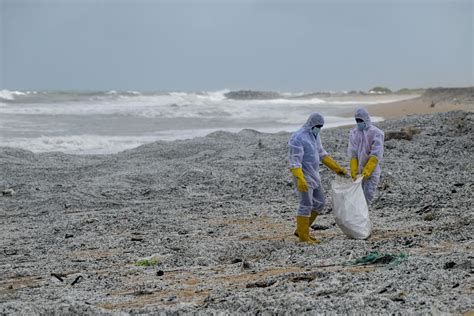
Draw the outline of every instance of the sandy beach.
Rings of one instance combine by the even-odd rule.
[[[439,88],[437,89],[429,89],[424,95],[418,96],[412,99],[404,100],[391,103],[369,106],[372,115],[387,118],[400,118],[408,115],[441,113],[451,111],[460,110],[474,112],[474,88],[447,89]]]
[[[196,139],[152,143],[111,155],[69,155],[57,152],[35,154],[21,149],[0,147],[0,187],[3,191],[0,200],[0,314],[97,314],[218,313],[403,314],[462,314],[474,311],[473,278],[473,158],[474,151],[472,103],[469,98],[472,88],[452,102],[452,96],[426,95],[416,99],[369,107],[371,115],[390,118],[376,125],[387,133],[409,127],[420,130],[410,139],[387,139],[378,194],[369,211],[375,228],[369,240],[349,240],[335,224],[331,209],[330,186],[335,174],[322,166],[322,175],[329,214],[318,217],[312,233],[323,241],[318,245],[301,245],[293,235],[297,200],[287,164],[287,143],[290,133],[267,134],[245,129],[239,133],[217,132]],[[349,126],[322,130],[323,146],[336,160],[348,169],[346,153]],[[403,256],[403,260],[362,265],[353,262],[373,252]],[[432,97],[436,106],[430,107]]]

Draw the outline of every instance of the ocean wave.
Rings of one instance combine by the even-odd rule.
[[[0,90],[0,99],[8,101],[10,101],[14,100],[16,96],[28,95],[27,94],[26,92],[16,91],[4,90]]]
[[[331,104],[338,105],[355,105],[359,104],[363,106],[364,105],[372,105],[386,103],[390,103],[399,101],[402,99],[381,99],[379,100],[347,100],[341,101],[333,100],[335,101],[330,101]]]
[[[294,124],[305,121],[308,114],[317,111],[327,115],[334,115],[355,108],[355,106],[390,102],[395,100],[364,101],[360,100],[336,100],[326,101],[317,97],[307,98],[288,98],[245,100],[232,100],[225,97],[229,90],[224,90],[209,92],[179,92],[151,93],[119,92],[112,90],[105,92],[91,92],[79,94],[49,92],[36,95],[27,95],[23,92],[17,93],[21,98],[35,98],[36,102],[5,101],[0,107],[0,114],[22,115],[73,116],[126,116],[153,119],[169,119],[190,118],[210,120],[217,119],[224,121],[250,122],[270,120],[286,124]],[[49,102],[50,95],[55,95],[57,102]]]
[[[153,135],[133,136],[114,136],[92,135],[88,134],[67,136],[43,136],[34,138],[16,137],[0,137],[0,147],[14,147],[29,150],[36,153],[43,152],[53,152],[57,151],[70,154],[110,154],[115,153],[157,141],[169,141],[191,139],[198,137],[203,137],[216,131],[239,132],[243,128],[209,128],[207,129],[169,130],[157,132]],[[262,131],[267,132],[274,132],[282,130],[276,127],[274,128],[263,128]]]
[[[327,102],[323,100],[318,98],[304,99],[287,99],[279,98],[281,99],[261,100],[255,100],[254,102],[258,104],[266,103],[267,104],[292,104],[296,105],[300,104],[303,105],[320,104],[327,103]]]
[[[129,90],[128,89],[125,93],[125,94],[136,95],[136,96],[141,95],[141,93],[137,91]]]
[[[137,147],[143,144],[155,141],[159,138],[155,136],[112,136],[90,135],[75,135],[71,136],[43,136],[36,138],[0,138],[0,146],[16,147],[36,152],[46,152],[57,151],[74,154],[103,154],[116,153],[128,149]]]
[[[65,136],[43,136],[34,138],[16,137],[0,137],[0,147],[14,147],[29,150],[36,153],[45,152],[53,152],[57,151],[70,154],[110,154],[115,153],[157,141],[169,141],[191,139],[198,137],[203,137],[213,132],[221,130],[232,132],[238,132],[243,128],[210,128],[208,129],[170,130],[157,132],[152,135],[134,136],[115,136],[93,135],[88,134]]]
[[[225,97],[229,99],[238,100],[264,100],[277,99],[282,98],[282,95],[278,92],[270,91],[266,91],[244,90],[239,90],[237,91],[230,91],[226,93],[225,92]]]
[[[216,91],[218,92],[196,93],[173,92],[160,95],[123,95],[118,99],[113,95],[103,99],[95,97],[82,100],[78,99],[71,100],[66,99],[62,102],[50,102],[14,103],[0,108],[0,113],[9,114],[36,115],[118,115],[154,118],[155,117],[169,118],[184,117],[223,117],[227,116],[238,118],[259,117],[286,110],[294,110],[299,107],[317,106],[326,103],[320,99],[283,99],[261,100],[229,100],[225,98],[225,94],[228,90]],[[110,96],[114,93],[109,90]]]
[[[201,106],[205,106],[218,104],[231,105],[240,105],[244,103],[256,104],[293,105],[312,105],[330,103],[334,105],[357,104],[370,104],[394,102],[399,100],[399,98],[390,99],[378,98],[380,99],[339,100],[335,99],[325,100],[323,95],[308,93],[269,92],[253,91],[233,91],[226,89],[215,91],[187,92],[142,92],[130,90],[126,91],[111,90],[107,91],[74,92],[56,91],[45,91],[41,92],[33,91],[20,91],[0,90],[0,101],[26,106],[30,104],[66,104],[68,105],[76,103],[80,106],[84,104],[98,102],[106,104],[111,103],[128,103],[132,106],[186,106],[190,105]],[[234,97],[228,97],[234,93]]]
[[[337,126],[353,124],[355,120],[351,117],[344,117],[336,116],[324,115],[325,125],[324,123],[324,128],[334,127]],[[286,117],[277,121],[278,123],[283,124],[295,125],[300,124],[300,126],[304,124],[309,116],[305,113],[289,113]]]
[[[44,136],[31,138],[21,137],[0,137],[0,146],[16,147],[36,152],[49,152],[58,151],[73,154],[110,154],[137,147],[144,144],[159,141],[169,141],[191,139],[198,137],[203,137],[217,131],[223,131],[236,133],[244,129],[253,129],[259,132],[269,133],[286,132],[293,132],[300,128],[307,119],[307,115],[294,115],[286,120],[281,120],[270,125],[258,127],[246,125],[244,122],[241,126],[224,128],[223,127],[205,128],[183,129],[172,129],[157,131],[151,134],[139,136],[122,136],[94,135],[88,134],[64,136]],[[345,125],[355,125],[354,118],[346,118],[334,116],[325,116],[325,124],[323,129]],[[380,117],[372,117],[372,122],[377,122],[384,119]]]

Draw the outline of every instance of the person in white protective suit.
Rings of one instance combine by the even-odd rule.
[[[293,174],[300,202],[297,210],[295,234],[301,242],[314,243],[319,243],[319,241],[309,234],[309,228],[323,208],[325,203],[325,199],[320,177],[319,168],[320,161],[339,175],[349,175],[348,171],[335,162],[324,149],[321,143],[320,131],[324,124],[324,118],[318,113],[312,113],[303,127],[292,135],[288,143],[289,151],[289,164],[292,175]]]
[[[355,113],[356,127],[350,130],[349,135],[348,154],[350,161],[351,176],[354,181],[359,176],[363,177],[362,185],[365,197],[368,204],[373,200],[381,174],[380,162],[382,161],[384,148],[384,132],[372,125],[370,117],[367,111],[363,108],[357,108]]]

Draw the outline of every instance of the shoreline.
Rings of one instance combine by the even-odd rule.
[[[410,115],[416,115],[442,113],[459,110],[469,112],[474,112],[474,87],[469,87],[467,88],[442,88],[428,89],[424,94],[414,98],[390,103],[384,103],[372,105],[368,105],[367,109],[372,116],[378,116],[386,119],[401,118]]]
[[[371,115],[383,117],[385,119],[401,118],[410,115],[420,115],[427,114],[442,113],[459,110],[470,112],[474,112],[474,105],[470,104],[441,102],[443,103],[435,103],[433,107],[431,105],[431,101],[421,97],[414,99],[389,103],[370,105],[366,108]]]

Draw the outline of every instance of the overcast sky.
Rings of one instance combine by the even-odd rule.
[[[474,8],[472,0],[327,1],[199,0],[116,0],[0,0],[0,88],[17,90],[179,90],[255,89],[289,91],[306,91],[368,89],[376,85],[382,85],[394,89],[406,87],[464,86],[473,85],[473,22]]]

